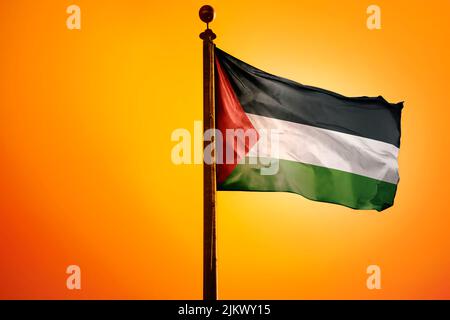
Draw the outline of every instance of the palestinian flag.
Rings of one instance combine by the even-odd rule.
[[[381,97],[361,97],[349,98],[333,92],[300,84],[265,72],[247,64],[216,48],[215,52],[216,78],[216,128],[223,133],[223,144],[227,150],[232,149],[234,162],[217,163],[217,190],[264,191],[280,191],[296,193],[312,200],[339,204],[356,209],[374,209],[380,211],[393,205],[399,179],[398,170],[398,157],[400,142],[400,122],[403,103],[391,104]],[[255,131],[257,136],[233,136],[225,134],[227,128],[242,132]],[[278,140],[276,149],[270,139],[263,138],[263,132],[277,131]],[[273,164],[278,168],[274,174],[263,174],[261,170]],[[242,148],[237,148],[240,141]],[[225,154],[218,154],[225,159]]]

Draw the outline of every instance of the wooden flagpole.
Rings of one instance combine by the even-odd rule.
[[[217,262],[216,253],[216,214],[215,210],[216,194],[216,178],[215,155],[214,153],[212,163],[208,164],[203,161],[203,173],[204,203],[203,207],[204,213],[203,257],[203,300],[217,300],[217,271],[216,266]],[[201,20],[207,24],[206,30],[199,35],[203,42],[203,98],[204,102],[203,109],[203,124],[204,134],[207,130],[215,128],[215,99],[214,76],[214,45],[213,40],[217,37],[209,27],[209,23],[213,21],[215,14],[214,9],[210,6],[206,5],[200,8],[199,15]],[[204,141],[204,150],[210,142]]]

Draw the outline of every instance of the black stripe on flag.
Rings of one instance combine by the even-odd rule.
[[[293,81],[269,74],[233,57],[220,49],[216,48],[216,56],[225,71],[234,90],[245,112],[322,128],[350,134],[385,142],[400,147],[400,122],[403,103],[391,104],[381,97],[348,97],[319,88],[303,85]]]

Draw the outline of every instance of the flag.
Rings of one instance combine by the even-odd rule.
[[[222,137],[223,151],[218,146],[217,159],[217,189],[232,191],[275,191],[296,193],[312,200],[338,204],[357,209],[374,209],[380,211],[393,205],[399,179],[398,168],[398,158],[401,131],[400,124],[403,103],[391,104],[381,97],[348,97],[319,88],[308,86],[267,73],[239,60],[215,47],[216,130],[222,133]],[[277,134],[276,145],[267,137],[272,130]],[[270,174],[262,171],[270,167],[276,167]],[[234,135],[226,134],[226,130],[240,133]],[[245,132],[255,132],[254,136],[241,134]]]

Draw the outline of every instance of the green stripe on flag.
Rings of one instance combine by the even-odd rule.
[[[259,162],[255,159],[246,158],[244,163],[238,164],[226,181],[218,186],[218,190],[237,191],[281,191],[299,194],[311,200],[340,204],[356,209],[373,209],[381,211],[393,205],[397,185],[363,176],[342,171],[308,164],[285,160],[279,160],[279,169],[276,175],[261,175],[260,168],[265,166],[261,164],[248,164],[252,163],[269,163],[267,158]]]

